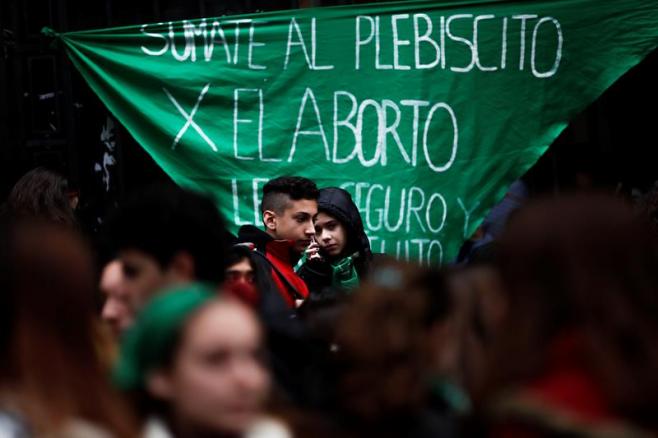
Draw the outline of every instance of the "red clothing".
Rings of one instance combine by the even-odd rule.
[[[565,335],[554,341],[549,354],[548,372],[531,382],[526,389],[529,396],[535,397],[548,405],[563,411],[569,412],[583,421],[590,422],[613,419],[615,415],[607,402],[606,397],[601,388],[581,361],[582,353],[580,346],[580,339],[574,335]]]
[[[538,438],[566,434],[570,436],[586,436],[585,431],[593,436],[604,431],[612,425],[620,426],[623,422],[612,409],[600,384],[591,373],[584,358],[581,339],[575,334],[566,334],[554,340],[550,346],[545,371],[538,377],[525,383],[522,387],[500,399],[493,407],[497,414],[490,435],[495,438]]]
[[[285,278],[299,293],[303,299],[307,298],[310,293],[306,284],[294,271],[291,257],[291,253],[293,242],[280,240],[272,240],[266,243],[266,250],[265,254],[267,258],[278,270]],[[292,308],[296,307],[295,298],[293,293],[273,268],[271,272],[272,277],[286,303]]]
[[[264,231],[250,225],[246,225],[240,228],[238,235],[238,241],[243,244],[248,244],[260,254],[264,254],[267,261],[263,260],[262,256],[255,256],[257,263],[260,257],[260,267],[270,274],[266,278],[260,279],[266,281],[267,285],[260,285],[262,289],[272,290],[276,289],[289,308],[294,309],[296,305],[296,299],[306,299],[310,293],[306,284],[295,272],[293,267],[299,258],[299,254],[294,251],[293,241],[281,240],[275,240]],[[286,283],[290,284],[300,296],[296,297],[294,292]],[[275,271],[271,266],[277,267]],[[261,293],[267,293],[262,290]]]

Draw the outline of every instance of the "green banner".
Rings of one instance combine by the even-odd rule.
[[[313,178],[321,186],[341,186],[351,192],[361,211],[374,251],[431,264],[451,261],[464,238],[470,235],[511,182],[533,165],[573,117],[658,45],[658,4],[657,0],[437,1],[425,0],[197,19],[59,34],[72,61],[108,108],[165,171],[181,186],[213,193],[227,219],[236,227],[250,222],[260,225],[259,196],[263,184],[272,177],[295,174]]]

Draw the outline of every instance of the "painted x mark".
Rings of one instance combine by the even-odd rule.
[[[219,151],[214,143],[205,133],[201,128],[193,119],[197,112],[202,101],[209,89],[211,84],[207,83],[204,87],[198,97],[196,103],[189,114],[184,110],[178,102],[167,89],[163,87],[164,92],[186,121],[185,123],[176,136],[172,144],[171,149],[175,149],[182,137],[191,126],[196,131],[211,148],[214,152]]]

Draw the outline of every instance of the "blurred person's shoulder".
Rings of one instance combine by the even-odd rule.
[[[120,438],[100,426],[82,419],[74,419],[68,423],[61,433],[52,434],[52,438]]]
[[[169,430],[165,422],[158,418],[154,417],[148,419],[146,423],[143,431],[142,438],[173,438],[173,434]]]
[[[29,436],[26,425],[16,416],[5,411],[0,410],[0,437],[5,438],[28,438]]]

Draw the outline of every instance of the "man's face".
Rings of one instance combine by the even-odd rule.
[[[131,299],[124,275],[122,265],[119,260],[113,260],[105,266],[102,273],[99,287],[101,292],[105,298],[101,316],[104,321],[108,324],[114,336],[118,338],[125,330],[133,324],[135,314],[132,305]]]
[[[128,302],[133,315],[137,314],[154,294],[158,290],[166,286],[168,282],[166,272],[160,266],[155,258],[141,251],[133,249],[127,249],[120,252],[119,257],[122,265],[124,281]]]
[[[315,233],[315,229],[313,220],[317,213],[317,200],[300,199],[302,200],[289,200],[285,209],[279,214],[273,212],[272,227],[268,226],[268,230],[275,239],[293,241],[295,251],[302,253],[309,245],[312,237]]]
[[[327,254],[333,257],[337,257],[343,253],[347,244],[347,234],[343,225],[335,218],[325,213],[321,212],[316,216],[315,223],[316,238],[321,249]]]

